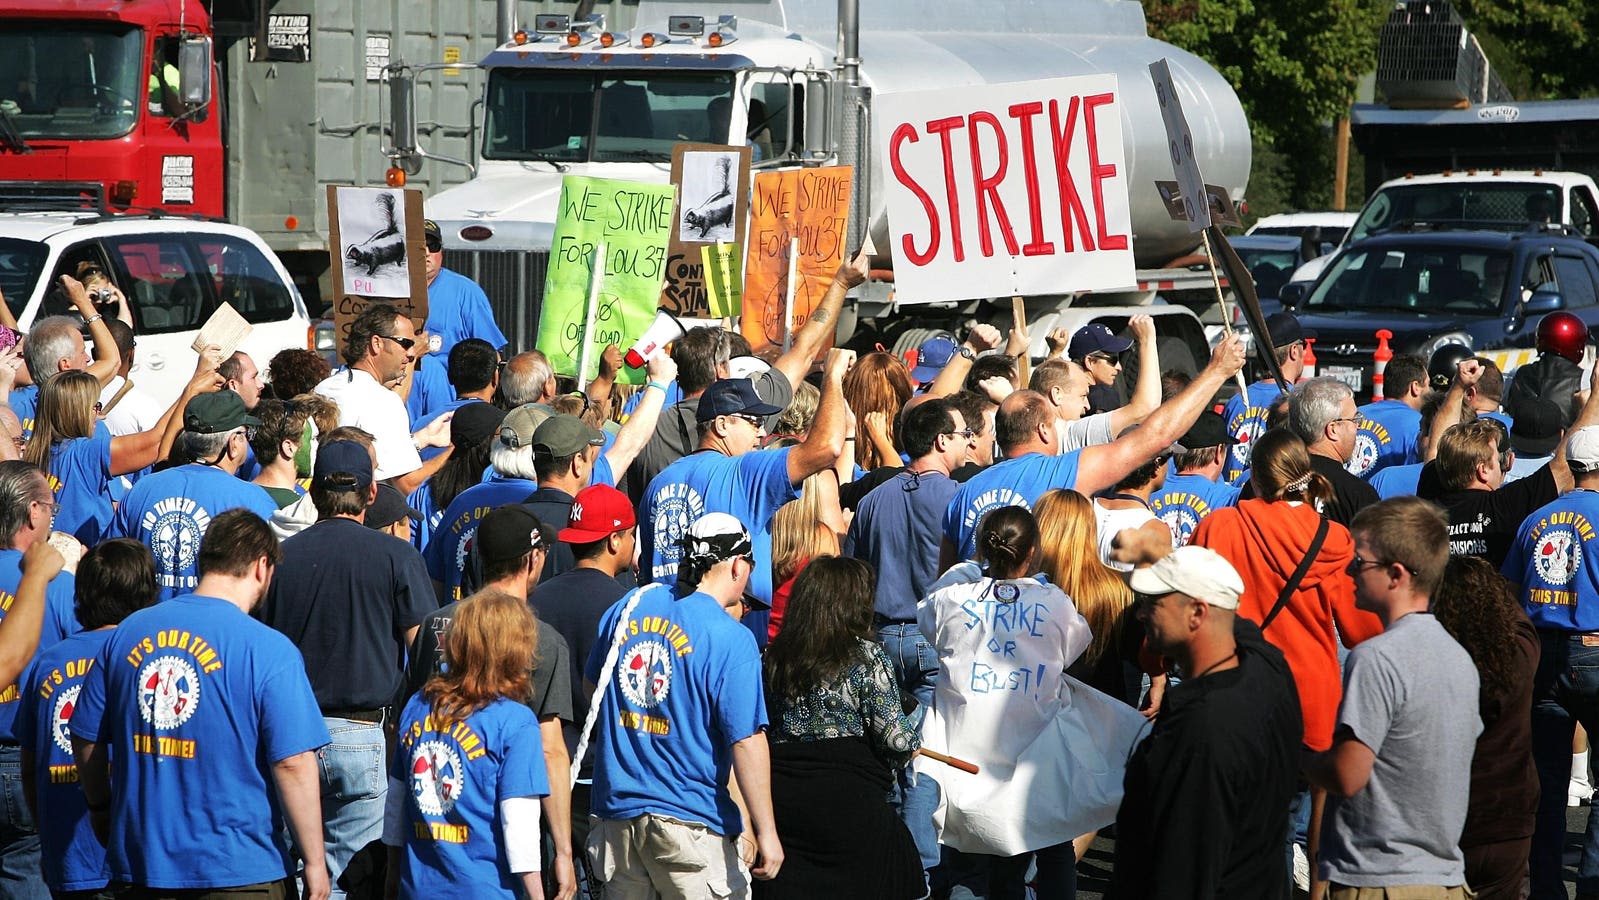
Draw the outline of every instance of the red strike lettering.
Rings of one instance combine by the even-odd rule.
[[[1031,235],[1030,242],[1022,247],[1022,254],[1029,256],[1043,256],[1053,254],[1055,244],[1044,240],[1039,183],[1033,139],[1033,128],[1032,117],[1043,113],[1042,102],[1034,101],[1028,103],[1011,105],[1008,109],[1009,115],[1019,121],[1022,137],[1021,141]]]
[[[995,217],[998,222],[1008,253],[1013,256],[1017,254],[1018,249],[1009,217],[998,194],[997,187],[1003,180],[1008,167],[1008,146],[1002,129],[996,117],[988,112],[981,111],[970,114],[968,130],[972,175],[975,188],[980,244],[983,256],[993,256],[993,244],[989,227],[988,204],[992,203]],[[981,150],[977,127],[979,123],[988,125],[994,134],[998,151],[998,165],[993,175],[985,177],[982,172]]]
[[[1085,250],[1094,251],[1093,238],[1090,233],[1085,211],[1069,170],[1072,137],[1076,127],[1080,98],[1074,95],[1069,102],[1064,132],[1060,128],[1058,101],[1050,99],[1049,106],[1052,146],[1059,192],[1059,201],[1064,242],[1066,252],[1072,252],[1075,248],[1072,226],[1068,218],[1074,219],[1082,235]]]
[[[950,219],[951,236],[954,258],[958,262],[964,260],[964,251],[957,194],[954,176],[950,131],[964,126],[964,120],[958,116],[929,121],[926,125],[926,129],[930,134],[939,134],[941,146],[944,176]]]
[[[1095,207],[1097,233],[1100,250],[1124,250],[1128,247],[1127,235],[1107,235],[1103,197],[1103,180],[1116,177],[1116,166],[1112,164],[1101,164],[1099,160],[1095,113],[1098,107],[1111,103],[1115,97],[1109,93],[1101,93],[1084,98],[1084,103],[1090,165],[1091,190]]]
[[[923,207],[929,221],[930,233],[928,246],[925,253],[918,253],[913,247],[911,235],[907,232],[902,238],[902,246],[908,259],[913,265],[924,266],[933,259],[939,246],[941,236],[938,212],[930,196],[907,174],[900,157],[900,145],[907,141],[914,143],[919,141],[916,129],[906,122],[896,128],[891,138],[889,152],[891,168],[897,180],[915,195]]]

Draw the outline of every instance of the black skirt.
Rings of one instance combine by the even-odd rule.
[[[890,769],[873,752],[864,738],[852,737],[810,742],[775,743],[771,748],[771,780],[776,823],[785,858],[776,880],[754,882],[754,896],[760,900],[791,898],[838,900],[915,900],[927,894],[920,859],[910,834],[887,799],[894,778]]]

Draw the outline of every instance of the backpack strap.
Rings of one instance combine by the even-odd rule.
[[[1262,631],[1268,628],[1285,607],[1299,586],[1322,547],[1329,528],[1329,520],[1321,515],[1317,530],[1308,549],[1296,569],[1285,583],[1277,598],[1274,606],[1260,624]]]

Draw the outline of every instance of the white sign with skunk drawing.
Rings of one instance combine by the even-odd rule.
[[[427,316],[425,244],[421,192],[416,190],[338,186],[329,186],[330,250],[335,298],[335,321],[341,337],[352,320],[369,301],[380,300],[401,308],[421,327]]]

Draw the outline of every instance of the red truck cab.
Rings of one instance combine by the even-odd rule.
[[[211,37],[212,21],[199,0],[0,0],[0,208],[102,206],[113,212],[158,209],[183,215],[224,216],[220,90],[207,89],[205,102],[184,104],[179,92],[178,61],[183,40]],[[206,76],[214,87],[218,75],[207,51]]]

